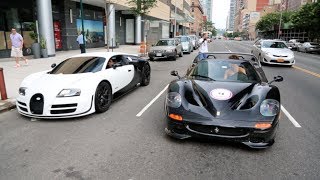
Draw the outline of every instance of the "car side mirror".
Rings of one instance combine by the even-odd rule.
[[[180,79],[181,78],[178,73],[178,71],[173,70],[173,72],[172,70],[170,74],[173,76],[176,76]]]
[[[283,81],[283,77],[281,76],[275,76],[273,80],[268,83],[270,84],[274,82],[282,82]]]
[[[56,63],[53,63],[51,66],[51,68],[55,68],[56,67]]]

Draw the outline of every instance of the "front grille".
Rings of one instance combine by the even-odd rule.
[[[28,112],[28,110],[26,108],[19,106],[19,108],[21,111]]]
[[[52,110],[50,111],[52,115],[53,114],[63,114],[72,113],[76,111],[76,109],[64,109],[62,110]]]
[[[52,108],[64,108],[73,107],[77,107],[77,103],[72,103],[74,104],[62,104],[52,105]]]
[[[17,100],[18,104],[19,104],[23,106],[27,106],[26,103],[25,103],[18,101]]]
[[[189,128],[195,131],[208,134],[220,135],[231,136],[239,136],[246,135],[248,132],[248,130],[243,128],[235,128],[221,127],[217,126],[203,125],[196,125],[192,124],[194,125],[189,125]]]
[[[38,93],[38,94],[33,95],[30,101],[30,110],[32,114],[43,114],[44,99],[43,95]]]
[[[277,62],[276,60],[272,60],[269,62],[280,63],[290,63],[290,61]]]
[[[288,56],[276,55],[272,55],[275,57],[288,57]]]

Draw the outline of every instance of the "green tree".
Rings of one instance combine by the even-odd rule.
[[[260,30],[261,31],[268,31],[273,29],[274,25],[279,25],[281,16],[280,12],[272,12],[274,13],[270,13],[264,16],[258,21],[256,25],[256,29]],[[282,12],[282,17],[281,24],[288,23],[290,22],[294,13],[293,11],[284,11],[286,12]]]
[[[292,21],[294,28],[299,29],[303,29],[308,31],[309,33],[309,38],[313,40],[315,38],[319,38],[320,36],[320,1],[313,3],[308,3],[301,7],[292,17]]]
[[[158,0],[129,0],[129,4],[132,5],[131,10],[134,11],[135,14],[140,15],[144,15],[148,13],[149,13],[152,8],[156,7],[157,1]]]

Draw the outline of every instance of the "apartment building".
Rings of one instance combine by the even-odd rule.
[[[200,2],[200,0],[192,0],[191,8],[192,16],[193,18],[194,16],[194,21],[195,22],[191,23],[191,34],[195,34],[197,35],[202,32],[202,28],[203,18],[204,13],[203,8]]]
[[[230,0],[230,8],[227,22],[227,26],[226,26],[229,31],[234,31],[234,27],[236,12],[236,0]]]

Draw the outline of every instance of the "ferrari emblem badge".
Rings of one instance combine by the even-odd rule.
[[[216,89],[215,89],[210,92],[210,96],[214,99],[219,100],[229,100],[233,95],[231,91],[226,89],[218,88]]]
[[[215,133],[218,133],[219,132],[219,128],[217,127],[214,129]]]

